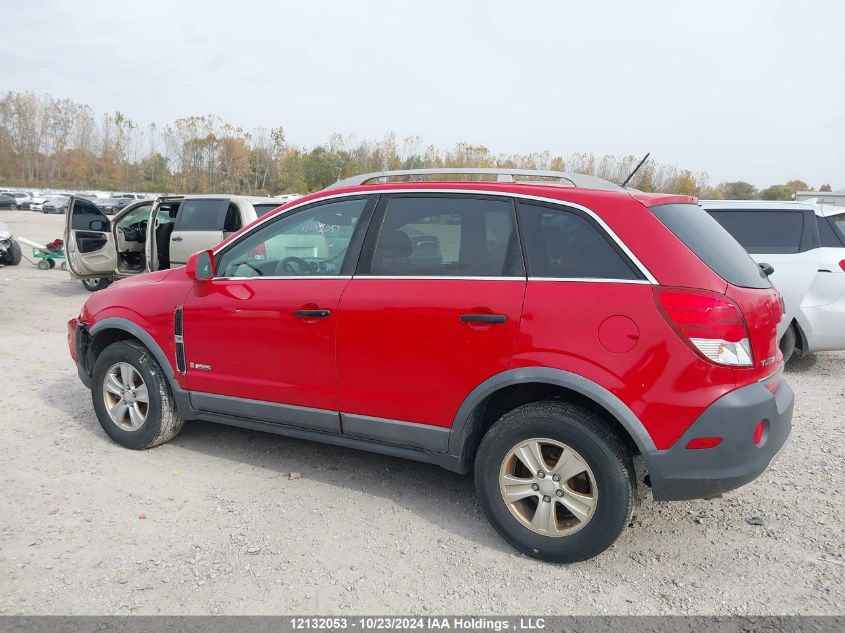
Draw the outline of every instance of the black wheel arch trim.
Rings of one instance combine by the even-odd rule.
[[[485,399],[506,387],[522,384],[537,383],[560,386],[580,394],[606,409],[628,432],[647,462],[649,455],[657,450],[651,437],[637,416],[617,397],[604,387],[580,375],[564,370],[541,367],[529,367],[504,371],[489,378],[475,388],[465,399],[456,413],[449,439],[449,454],[466,459],[464,450],[471,437],[476,420],[474,414],[478,407]]]
[[[88,333],[91,338],[104,331],[114,329],[124,331],[139,341],[148,349],[164,372],[169,384],[180,415],[186,419],[194,419],[196,415],[190,402],[189,392],[182,389],[175,377],[173,365],[169,361],[166,355],[150,334],[140,326],[132,321],[121,317],[108,317],[95,323],[88,328]],[[89,371],[94,371],[92,366]]]

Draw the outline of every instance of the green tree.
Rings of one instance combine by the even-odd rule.
[[[737,181],[733,182],[728,182],[720,184],[720,188],[722,191],[722,198],[729,200],[734,199],[738,200],[753,199],[757,197],[757,188],[749,183],[742,181]]]
[[[793,200],[795,191],[787,184],[785,185],[773,185],[760,191],[759,198],[765,200]]]

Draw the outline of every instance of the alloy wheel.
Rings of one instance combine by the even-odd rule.
[[[112,421],[118,428],[128,431],[136,431],[144,425],[149,411],[149,396],[147,387],[139,371],[129,363],[120,362],[111,366],[105,374],[103,384],[103,395],[106,409]]]
[[[593,472],[579,453],[564,443],[548,438],[532,438],[519,443],[507,453],[500,468],[499,485],[503,501],[510,512],[523,526],[543,536],[558,537],[570,535],[584,527],[594,515],[598,496],[598,490]]]

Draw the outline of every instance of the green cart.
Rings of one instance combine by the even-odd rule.
[[[37,248],[33,247],[32,252],[34,258],[38,260],[37,265],[38,269],[45,270],[55,268],[58,261],[62,271],[67,269],[64,250],[60,249]]]

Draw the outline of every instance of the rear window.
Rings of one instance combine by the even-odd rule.
[[[258,218],[281,206],[284,202],[280,203],[256,204],[253,205],[255,211]]]
[[[840,246],[845,245],[845,213],[837,214],[838,215],[829,216],[825,219],[836,233],[842,244],[831,244],[834,246]],[[822,244],[824,247],[824,238],[822,238]]]
[[[745,250],[721,225],[699,206],[691,204],[666,204],[650,208],[654,215],[705,263],[717,274],[729,283],[739,287],[762,288],[770,288],[771,284],[766,276]]]
[[[175,231],[202,231],[223,230],[224,226],[226,213],[229,206],[229,200],[223,199],[187,199],[182,202],[176,220]]]
[[[750,253],[787,254],[800,252],[803,227],[803,212],[772,210],[711,210],[710,215],[720,224]]]

